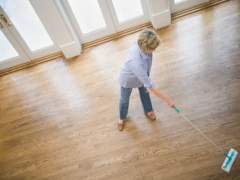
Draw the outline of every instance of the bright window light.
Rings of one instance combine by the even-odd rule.
[[[115,11],[117,15],[118,21],[121,23],[132,19],[143,15],[143,11],[141,3],[141,0],[112,0]]]
[[[84,33],[88,33],[106,27],[105,21],[97,0],[68,0],[68,1],[78,23],[82,32]]]
[[[0,62],[5,60],[11,58],[18,56],[18,54],[11,44],[2,32],[1,30],[0,32],[0,43],[1,41],[0,46]]]
[[[33,51],[49,46],[53,45],[53,43],[41,22],[30,3],[29,0],[0,0],[0,4],[1,6],[7,14],[22,37],[28,46],[31,51]]]

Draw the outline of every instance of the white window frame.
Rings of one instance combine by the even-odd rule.
[[[24,51],[20,46],[16,40],[17,39],[14,39],[12,35],[6,27],[4,27],[0,29],[0,30],[8,40],[13,47],[16,51],[18,54],[18,56],[2,60],[1,62],[0,60],[0,70],[1,70],[12,67],[13,66],[27,62],[29,60]]]
[[[96,40],[97,39],[110,35],[128,28],[136,26],[140,24],[142,24],[149,21],[149,14],[146,0],[141,0],[143,11],[143,15],[139,17],[131,19],[130,20],[123,23],[119,23],[111,0],[98,0],[99,6],[103,15],[106,24],[106,28],[101,29],[87,33],[82,33],[81,28],[78,23],[67,0],[60,0],[61,3],[63,8],[66,12],[66,14],[81,43],[84,43]]]
[[[90,33],[84,33],[81,31],[81,27],[80,27],[74,14],[67,0],[61,0],[61,5],[62,3],[63,8],[66,12],[66,14],[73,27],[74,31],[75,30],[80,41],[81,42],[87,42],[92,41],[99,38],[112,34],[114,31],[114,27],[111,22],[111,18],[109,14],[107,13],[109,12],[108,8],[104,2],[104,0],[98,0],[99,6],[104,18],[106,26],[104,28],[89,32]]]
[[[112,17],[115,28],[117,32],[132,27],[137,26],[137,25],[145,23],[149,21],[149,12],[147,7],[147,3],[146,0],[141,0],[142,9],[143,11],[143,15],[135,18],[133,18],[129,20],[122,23],[119,22],[117,16],[117,15],[114,9],[114,4],[113,6],[112,0],[107,0],[107,3],[111,12]]]

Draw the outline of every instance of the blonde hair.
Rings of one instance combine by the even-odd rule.
[[[138,45],[143,52],[153,51],[154,50],[159,46],[160,42],[160,40],[157,34],[151,29],[147,28],[148,29],[143,30],[140,34],[138,38]]]

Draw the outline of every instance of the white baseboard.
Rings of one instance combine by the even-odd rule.
[[[68,59],[73,57],[78,56],[81,54],[81,45],[80,47],[79,43],[77,43],[73,41],[71,42],[60,46],[60,50],[61,49],[63,53],[65,58]]]
[[[151,17],[151,21],[154,28],[157,29],[167,26],[171,24],[171,14],[169,9],[168,9],[164,11],[159,13],[153,14]]]

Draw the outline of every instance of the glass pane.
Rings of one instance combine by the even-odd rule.
[[[29,0],[0,0],[0,4],[7,14],[24,40],[32,51],[43,48],[48,46],[53,45],[53,43],[41,22],[30,3]]]
[[[0,61],[4,61],[4,60],[18,56],[18,54],[11,44],[2,32],[1,30],[0,32],[0,43],[1,41],[0,46]]]
[[[176,5],[177,4],[181,3],[185,1],[188,1],[186,0],[176,0],[174,1]]]
[[[103,28],[106,26],[103,15],[100,8],[97,0],[68,0],[68,1],[78,23],[83,33],[88,33],[95,30]]]
[[[118,20],[120,23],[134,18],[143,15],[143,11],[141,3],[141,0],[112,0],[115,11],[117,15]]]

